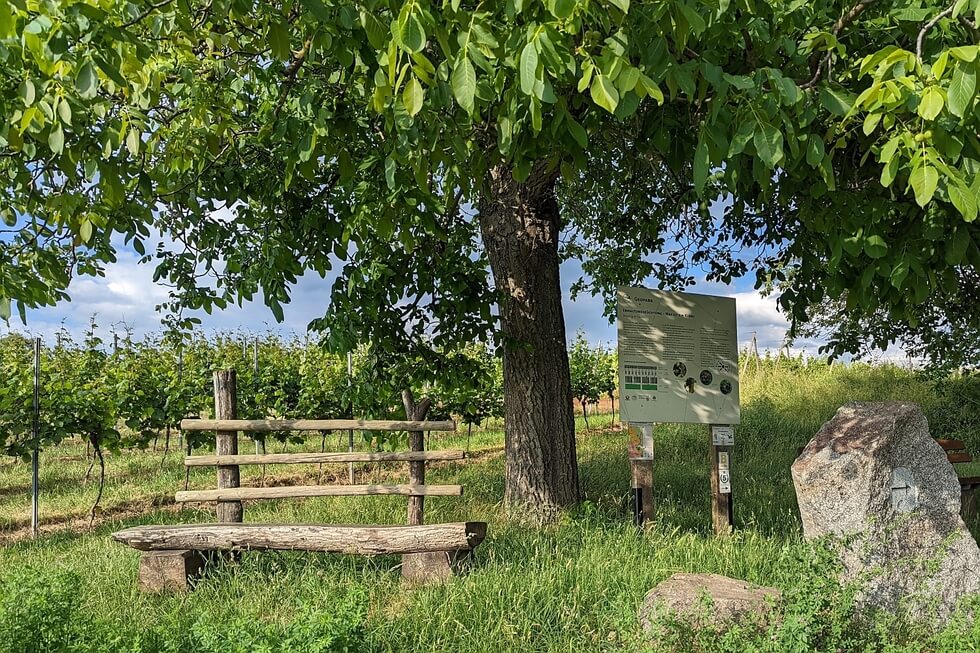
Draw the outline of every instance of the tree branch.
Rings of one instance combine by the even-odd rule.
[[[860,16],[870,5],[874,4],[878,0],[860,0],[852,8],[835,23],[831,30],[831,32],[835,37],[845,28]],[[822,74],[825,65],[829,74],[832,60],[833,50],[829,50],[823,58],[818,61],[814,69],[813,65],[817,60],[816,52],[811,58],[811,68],[813,73],[810,79],[806,82],[800,85],[802,89],[811,88],[817,84]]]
[[[972,22],[964,16],[960,15],[958,19],[965,29],[969,32],[975,43],[980,43],[980,31],[975,23]]]
[[[158,3],[152,4],[143,12],[133,19],[119,26],[123,29],[131,27],[135,25],[143,20],[156,10],[161,8],[171,3],[174,0],[162,0]]]
[[[951,15],[954,11],[955,3],[954,3],[923,26],[918,35],[916,43],[916,57],[919,63],[922,64],[922,51],[925,39],[929,31],[941,20]]]

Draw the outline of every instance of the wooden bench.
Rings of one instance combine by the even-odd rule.
[[[961,515],[965,521],[972,521],[977,515],[976,489],[980,488],[980,476],[960,476],[959,480],[961,488]],[[959,440],[945,439],[936,439],[938,443],[946,453],[949,462],[954,465],[954,470],[957,463],[973,463],[973,457],[968,453],[964,442]]]
[[[113,533],[114,539],[144,552],[140,560],[139,585],[143,590],[188,589],[191,579],[203,570],[206,552],[260,550],[295,550],[367,555],[402,554],[402,578],[415,583],[444,579],[453,573],[453,563],[469,554],[486,536],[485,522],[423,524],[425,496],[461,496],[463,489],[458,485],[425,485],[425,463],[465,459],[465,451],[422,451],[422,431],[456,431],[454,422],[333,420],[234,420],[234,400],[219,399],[219,392],[234,395],[234,374],[220,372],[215,375],[216,414],[222,419],[181,421],[182,431],[216,431],[216,455],[186,457],[185,467],[216,466],[218,489],[177,491],[176,502],[216,502],[217,524],[200,524],[139,526]],[[409,497],[408,525],[244,524],[242,501],[268,499],[371,495],[399,495]],[[237,448],[238,432],[323,431],[332,430],[409,431],[411,451],[238,455]],[[408,462],[409,484],[315,485],[279,487],[240,487],[240,465],[351,463],[356,462]]]

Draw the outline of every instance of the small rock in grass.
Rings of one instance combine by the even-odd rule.
[[[714,574],[677,573],[647,592],[639,611],[639,621],[644,631],[651,636],[658,636],[669,621],[679,621],[697,630],[708,628],[721,631],[733,623],[762,625],[771,615],[772,608],[781,601],[781,592],[776,588],[754,586],[744,581]]]

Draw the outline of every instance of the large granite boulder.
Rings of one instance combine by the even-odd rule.
[[[677,573],[647,592],[638,614],[641,626],[648,635],[656,638],[671,621],[679,621],[700,630],[708,628],[721,631],[733,623],[753,623],[764,626],[772,608],[780,602],[781,594],[778,589],[767,587],[754,587],[744,581],[714,574]]]
[[[957,477],[943,450],[929,434],[926,418],[917,404],[899,402],[849,403],[820,429],[791,467],[806,539],[828,538],[843,563],[843,582],[858,582],[857,606],[897,612],[914,619],[945,621],[960,598],[980,590],[980,549],[960,517],[960,488]]]

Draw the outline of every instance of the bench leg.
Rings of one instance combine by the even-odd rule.
[[[964,522],[969,524],[977,518],[977,507],[976,486],[961,487],[961,516]]]
[[[419,585],[444,581],[457,574],[464,561],[470,557],[472,550],[452,551],[409,554],[402,555],[402,578],[405,583],[411,585]]]
[[[200,575],[204,568],[206,560],[205,556],[199,551],[189,550],[171,550],[169,551],[148,551],[141,554],[139,568],[138,586],[142,591],[156,593],[167,591],[188,591],[191,586],[191,581]]]

